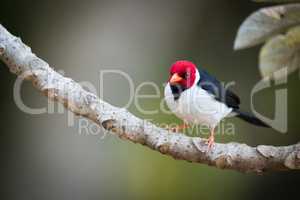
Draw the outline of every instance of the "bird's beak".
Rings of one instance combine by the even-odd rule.
[[[173,74],[169,81],[170,84],[173,85],[181,81],[182,80],[184,79],[181,77],[176,73],[174,74]]]

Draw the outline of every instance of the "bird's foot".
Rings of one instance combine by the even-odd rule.
[[[174,127],[169,127],[167,128],[168,130],[173,132],[176,133],[177,133],[186,129],[187,128],[189,128],[189,125],[184,123],[185,124],[178,125]]]
[[[206,143],[208,147],[208,149],[211,149],[213,146],[215,142],[214,135],[212,135],[207,139]]]

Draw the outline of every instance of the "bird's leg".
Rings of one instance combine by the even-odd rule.
[[[185,130],[187,128],[189,128],[189,125],[184,122],[183,124],[177,126],[177,132]]]
[[[213,127],[210,131],[210,135],[206,142],[206,144],[207,144],[209,149],[211,149],[214,144],[214,129]]]
[[[184,122],[183,124],[179,125],[178,125],[175,127],[168,127],[168,131],[169,130],[176,133],[184,130],[187,128],[189,128],[189,125],[188,124]]]

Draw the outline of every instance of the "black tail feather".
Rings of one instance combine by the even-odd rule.
[[[271,127],[256,117],[252,114],[247,112],[245,112],[238,110],[234,110],[235,113],[237,113],[237,118],[238,116],[241,120],[242,119],[247,122],[253,124],[257,126],[263,127],[267,127],[269,128]]]

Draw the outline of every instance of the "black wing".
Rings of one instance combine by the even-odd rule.
[[[216,100],[217,100],[226,104],[227,106],[235,109],[239,109],[240,100],[238,96],[228,89],[225,89],[223,85],[214,77],[210,75],[207,71],[203,70],[199,70],[200,75],[200,79],[198,83],[196,84],[206,91],[214,96]]]

